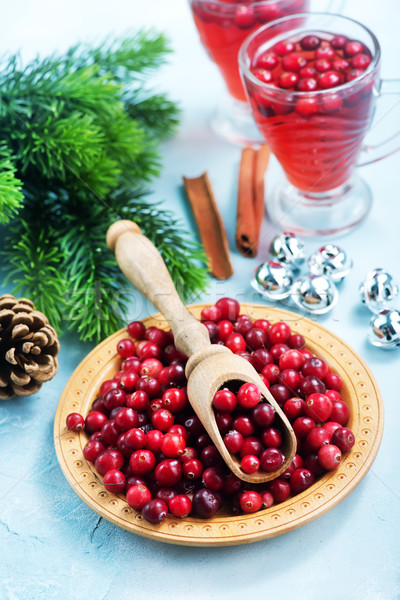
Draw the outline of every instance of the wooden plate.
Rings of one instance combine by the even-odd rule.
[[[101,382],[112,377],[119,367],[120,361],[116,353],[117,342],[127,335],[125,330],[118,331],[100,344],[84,359],[72,375],[63,392],[55,415],[54,434],[56,452],[61,467],[69,483],[82,500],[100,515],[120,527],[139,535],[156,540],[173,544],[207,546],[230,545],[252,542],[276,536],[297,528],[317,518],[331,509],[347,496],[358,484],[370,468],[378,450],[383,430],[383,405],[379,390],[372,374],[366,364],[346,343],[319,324],[297,314],[281,309],[255,304],[241,304],[241,311],[254,319],[265,318],[274,322],[281,320],[288,322],[294,332],[302,334],[306,339],[309,348],[328,362],[332,369],[342,378],[343,386],[342,394],[351,411],[349,426],[355,434],[356,442],[351,452],[345,455],[338,469],[327,473],[307,490],[282,503],[251,515],[232,516],[220,513],[208,520],[188,517],[181,520],[170,515],[158,526],[149,523],[137,512],[129,507],[123,495],[115,495],[105,490],[93,466],[84,459],[82,451],[88,437],[84,432],[75,433],[68,431],[65,424],[67,415],[73,411],[86,415],[97,393]],[[166,328],[167,324],[159,313],[143,320],[145,325]],[[188,307],[198,319],[205,304]]]

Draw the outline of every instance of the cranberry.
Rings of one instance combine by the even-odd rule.
[[[300,372],[296,371],[298,370],[287,368],[289,369],[284,369],[280,371],[279,378],[279,383],[283,384],[290,389],[292,393],[296,393],[301,382],[303,378]]]
[[[261,453],[260,458],[260,463],[262,471],[271,472],[278,470],[282,465],[284,461],[284,456],[282,452],[277,448],[267,448]]]
[[[325,384],[316,376],[312,375],[306,375],[299,385],[299,390],[304,397],[308,397],[310,395],[314,393],[320,393],[324,394],[326,390]]]
[[[150,403],[150,400],[148,394],[140,390],[137,390],[127,397],[126,402],[126,406],[135,410],[141,412],[147,409]]]
[[[205,307],[202,309],[200,317],[202,322],[208,321],[216,323],[222,319],[222,313],[221,309],[214,305],[211,306],[207,307]]]
[[[321,46],[316,50],[315,55],[316,59],[326,59],[331,60],[335,57],[335,53],[333,48],[329,45],[323,45],[325,46]]]
[[[274,422],[275,418],[275,410],[270,404],[266,403],[260,403],[252,409],[251,415],[252,421],[259,427],[269,427]]]
[[[104,405],[102,398],[98,397],[100,398],[96,398],[92,404],[91,409],[91,411],[98,411],[104,414],[107,414],[108,412]]]
[[[256,406],[261,400],[261,394],[259,389],[256,384],[252,383],[244,383],[239,389],[237,393],[237,402],[241,407],[245,408],[250,409]]]
[[[336,445],[342,452],[347,452],[354,446],[355,442],[355,438],[353,432],[349,429],[345,427],[338,427],[334,432],[332,436],[332,444]]]
[[[270,352],[274,362],[278,363],[281,355],[286,352],[289,348],[285,343],[279,342],[274,344],[270,347]]]
[[[125,406],[126,402],[126,396],[125,392],[121,389],[111,389],[104,395],[103,400],[104,405],[108,411],[110,411],[117,407],[121,407]]]
[[[299,72],[301,68],[306,66],[307,62],[306,58],[302,55],[297,53],[293,53],[283,57],[282,62],[282,66],[286,71]]]
[[[341,424],[342,426],[346,425],[350,417],[350,412],[348,407],[345,402],[341,400],[337,400],[332,402],[332,413],[331,411],[330,419]]]
[[[168,409],[162,408],[158,408],[151,416],[151,422],[154,428],[158,429],[164,433],[173,425],[175,420],[173,415]]]
[[[270,507],[272,506],[274,502],[274,498],[271,492],[267,490],[263,490],[259,492],[261,497],[262,503],[261,508],[265,509]]]
[[[126,493],[126,498],[128,505],[132,508],[136,510],[141,510],[151,499],[151,494],[148,488],[142,484],[134,485],[129,488]]]
[[[286,401],[293,396],[292,392],[286,385],[280,384],[275,384],[270,387],[270,391],[272,395],[277,402],[280,406],[283,406]]]
[[[188,460],[195,459],[199,458],[198,457],[198,452],[195,448],[188,446],[186,446],[183,451],[179,458],[180,458],[182,464]]]
[[[121,431],[127,431],[132,428],[136,427],[138,423],[138,417],[136,411],[131,408],[125,407],[118,411],[118,413],[115,418],[116,423],[118,427]]]
[[[260,468],[260,461],[258,457],[254,455],[248,454],[247,454],[242,457],[241,462],[241,468],[245,474],[251,474],[257,472]]]
[[[216,302],[216,306],[221,310],[222,319],[226,319],[234,322],[237,320],[240,310],[240,305],[236,300],[232,298],[225,297],[220,299]]]
[[[246,343],[251,350],[255,350],[265,348],[268,343],[268,333],[263,329],[254,327],[248,331],[245,337]]]
[[[315,421],[311,418],[307,417],[298,417],[293,424],[293,429],[296,435],[301,439],[306,438],[308,434],[316,425]]]
[[[229,452],[234,454],[239,453],[241,449],[244,441],[243,436],[240,432],[235,430],[231,430],[224,436],[223,440],[226,447]]]
[[[107,471],[114,469],[120,469],[124,463],[124,459],[121,453],[116,450],[111,449],[107,448],[105,451],[98,455],[95,461],[95,467],[100,476],[104,476]]]
[[[273,70],[278,64],[279,63],[279,59],[274,54],[270,53],[264,53],[257,58],[256,67],[269,70]]]
[[[117,345],[117,351],[119,355],[123,358],[127,358],[131,356],[135,355],[135,344],[131,339],[127,338],[124,339],[119,341]]]
[[[241,457],[244,457],[246,455],[252,455],[259,456],[263,448],[262,444],[259,438],[255,436],[249,436],[244,438],[242,446],[240,452]]]
[[[233,331],[228,337],[225,342],[225,346],[234,353],[236,354],[240,352],[244,352],[246,349],[246,342],[243,336],[239,333]]]
[[[133,475],[145,475],[152,472],[156,465],[156,459],[154,454],[150,450],[142,449],[134,452],[131,456],[129,461],[129,465],[131,469]]]
[[[142,361],[140,371],[140,375],[147,376],[158,379],[160,373],[163,368],[162,362],[155,358],[147,358]]]
[[[249,5],[238,5],[235,10],[234,21],[236,25],[240,28],[245,29],[249,28],[253,26],[255,22],[255,17],[254,8]]]
[[[273,364],[273,359],[271,355],[267,350],[263,348],[258,348],[252,353],[250,361],[254,368],[260,373],[264,367],[268,364]]]
[[[187,517],[190,513],[192,509],[192,502],[188,496],[183,494],[179,494],[170,499],[168,504],[169,510],[174,516],[182,518]]]
[[[171,339],[169,333],[159,328],[155,327],[150,327],[146,330],[145,337],[146,339],[154,343],[162,349],[163,349],[170,343]]]
[[[185,441],[185,443],[187,443],[189,439],[189,434],[185,427],[181,424],[175,423],[170,427],[168,428],[167,433],[172,433],[180,435]]]
[[[88,413],[85,420],[85,428],[88,433],[92,433],[96,431],[100,431],[105,422],[108,420],[106,415],[102,412],[94,410]]]
[[[327,421],[321,426],[328,431],[329,431],[330,435],[332,436],[336,429],[340,428],[342,426],[338,423],[333,421]]]
[[[315,78],[317,72],[315,68],[308,65],[308,66],[302,68],[299,73],[300,78],[304,78],[306,79],[311,78]]]
[[[278,383],[280,370],[278,366],[279,365],[271,364],[267,364],[262,370],[261,374],[268,380],[271,385]]]
[[[184,420],[184,425],[187,431],[191,434],[195,436],[199,436],[200,435],[204,432],[204,428],[200,420],[197,415],[193,415]]]
[[[219,389],[215,394],[212,401],[213,407],[217,410],[227,412],[232,412],[236,408],[237,400],[236,396],[230,390],[226,389]]]
[[[321,58],[315,61],[315,69],[319,72],[321,73],[329,71],[332,67],[332,65],[331,61],[325,58]]]
[[[179,388],[170,388],[165,391],[162,397],[162,403],[164,407],[174,414],[179,413],[184,410],[187,404],[187,396],[183,389]]]
[[[109,446],[115,445],[119,436],[121,432],[114,418],[106,422],[103,426],[101,430],[101,436],[105,444]]]
[[[94,463],[99,455],[104,452],[105,448],[102,442],[97,440],[89,440],[86,444],[83,449],[83,454],[84,458],[90,462]]]
[[[220,340],[225,342],[230,336],[234,331],[234,327],[232,322],[228,320],[221,320],[217,325],[219,334],[219,338]]]
[[[269,483],[269,491],[272,495],[275,503],[279,503],[283,502],[289,498],[291,492],[291,488],[289,482],[283,479],[279,478],[274,480]]]
[[[222,436],[226,435],[230,429],[232,422],[232,417],[229,412],[224,412],[216,411],[215,416],[216,422],[218,429]]]
[[[198,458],[193,458],[185,461],[182,465],[182,471],[185,478],[190,479],[199,479],[202,475],[204,468],[202,463]]]
[[[146,329],[143,323],[139,321],[132,321],[132,322],[128,324],[127,329],[128,334],[133,338],[138,340],[143,339],[146,331]]]
[[[347,57],[352,57],[363,52],[364,48],[362,43],[358,41],[350,41],[345,44],[344,49],[344,55]]]
[[[337,112],[342,108],[343,104],[343,100],[339,94],[329,94],[321,98],[321,104],[322,110],[326,113],[333,113]]]
[[[277,429],[272,427],[268,427],[263,431],[261,435],[261,439],[265,447],[269,448],[270,447],[279,448],[282,443],[282,436],[281,432]]]
[[[279,367],[281,370],[286,369],[293,369],[297,370],[301,367],[305,360],[304,355],[296,349],[291,349],[284,352],[279,358]]]
[[[264,83],[270,83],[273,81],[273,77],[272,72],[268,70],[263,68],[257,68],[253,70],[253,72],[254,76],[258,79]]]
[[[371,58],[369,55],[365,54],[357,54],[352,58],[351,63],[352,67],[356,69],[360,69],[364,70],[368,67],[371,62]]]
[[[305,403],[303,399],[296,397],[294,397],[289,399],[285,402],[283,406],[283,410],[288,419],[292,421],[301,416],[303,416]]]
[[[315,376],[322,380],[328,373],[328,368],[325,362],[321,359],[317,357],[312,357],[306,359],[302,365],[301,370],[304,376],[311,376],[309,375]]]
[[[332,403],[329,397],[323,394],[315,393],[308,396],[305,402],[305,415],[311,418],[317,422],[323,422],[329,419],[331,415],[332,411]]]
[[[340,377],[336,374],[331,372],[327,373],[323,380],[324,384],[325,384],[327,389],[331,389],[333,390],[340,391],[340,390],[342,386],[342,381]]]
[[[204,449],[207,446],[212,444],[212,441],[209,435],[205,433],[203,433],[195,440],[195,444],[196,448],[200,451]]]
[[[300,41],[300,45],[303,50],[307,51],[311,51],[315,50],[319,47],[321,43],[321,39],[315,35],[310,34],[303,37]]]
[[[163,501],[158,499],[152,499],[145,504],[142,508],[142,514],[145,519],[149,522],[153,524],[158,524],[162,522],[166,516],[168,512],[168,508],[167,504]]]
[[[129,430],[124,434],[124,442],[126,446],[131,452],[142,449],[146,444],[146,434],[141,429],[137,428],[133,428]]]
[[[283,322],[279,322],[272,325],[269,331],[269,337],[271,344],[281,343],[285,344],[288,342],[291,335],[291,331],[290,326]]]
[[[328,444],[321,447],[318,452],[318,460],[322,468],[326,470],[332,470],[336,469],[339,465],[341,461],[342,455],[341,451],[336,445],[332,444]]]
[[[210,342],[215,344],[218,340],[219,336],[219,331],[218,327],[216,323],[212,321],[204,321],[203,324],[207,329],[209,334]]]
[[[313,475],[318,476],[322,474],[324,470],[321,466],[318,460],[318,454],[314,452],[307,455],[304,461],[304,468],[307,469],[313,473]]]
[[[293,473],[290,479],[290,487],[293,494],[299,493],[305,490],[312,485],[315,481],[315,475],[309,470],[305,468],[297,468]]]
[[[103,481],[104,487],[109,491],[116,494],[121,493],[125,490],[126,479],[123,473],[119,470],[115,469],[111,469],[105,473]]]
[[[294,43],[293,43],[289,41],[279,41],[274,45],[273,50],[274,51],[276,55],[281,57],[289,54],[294,51],[295,47]]]
[[[136,384],[139,378],[139,374],[134,371],[135,370],[129,370],[131,371],[124,372],[121,377],[120,381],[120,385],[119,383],[121,389],[128,393],[133,392],[135,389]]]
[[[174,458],[179,457],[182,453],[185,447],[185,441],[183,437],[175,433],[166,433],[162,438],[160,447],[161,451],[166,457],[170,458]]]
[[[244,513],[252,513],[257,512],[261,508],[263,501],[260,494],[255,491],[249,490],[242,493],[240,497],[240,506]]]
[[[166,487],[161,487],[156,490],[154,497],[155,498],[162,500],[168,505],[170,500],[177,495],[177,493],[174,488]]]
[[[326,395],[330,398],[332,402],[339,401],[337,400],[342,401],[342,397],[340,393],[338,391],[332,389],[326,390],[325,395]]]
[[[244,482],[231,472],[229,472],[224,479],[224,484],[222,492],[225,497],[232,496],[237,493],[243,488]]]
[[[348,40],[344,35],[336,35],[331,39],[330,43],[332,48],[337,49],[343,49],[346,44]]]
[[[332,436],[330,432],[326,429],[322,427],[314,427],[308,434],[306,438],[306,445],[309,450],[314,452],[318,451],[320,447],[325,444],[329,444]]]
[[[251,319],[247,316],[245,315],[239,315],[239,316],[235,324],[235,331],[243,336],[245,336],[253,327],[253,323]]]
[[[253,423],[247,415],[241,415],[237,417],[232,421],[232,426],[234,430],[236,430],[242,434],[242,436],[247,437],[253,434],[255,429]]]
[[[209,444],[202,449],[200,455],[200,459],[204,467],[214,466],[218,466],[224,463],[217,449],[213,444]]]
[[[222,469],[218,467],[213,466],[207,468],[203,471],[202,478],[203,483],[205,487],[211,490],[216,491],[222,490],[223,486],[224,479],[224,475]]]
[[[296,101],[295,108],[296,112],[305,117],[308,117],[318,112],[319,107],[319,103],[317,97],[308,96],[310,97],[304,97],[300,98]],[[317,86],[316,83],[314,90]],[[310,81],[315,81],[313,80],[307,80]],[[301,81],[306,81],[305,79]],[[300,91],[305,91],[304,89]]]
[[[81,430],[84,426],[85,424],[85,419],[78,413],[71,413],[67,416],[66,420],[66,424],[67,428],[71,431],[77,431]]]
[[[213,491],[206,488],[203,488],[196,491],[193,497],[192,504],[193,510],[195,514],[200,517],[205,518],[209,518],[215,515],[221,506],[222,504],[222,495],[218,492]]]
[[[278,82],[280,87],[286,89],[290,89],[295,87],[299,79],[299,75],[296,73],[288,71],[283,71],[279,77]]]
[[[342,78],[338,72],[331,70],[320,74],[318,77],[318,83],[321,88],[326,89],[334,87],[338,85],[342,82]]]

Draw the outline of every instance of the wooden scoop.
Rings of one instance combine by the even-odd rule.
[[[179,297],[162,257],[149,239],[142,235],[139,227],[131,221],[121,220],[114,223],[107,232],[107,244],[114,253],[121,270],[139,291],[164,315],[172,330],[176,347],[189,358],[186,365],[187,389],[189,401],[230,470],[242,480],[253,483],[266,482],[279,476],[290,465],[296,450],[296,438],[289,422],[252,365],[245,359],[232,353],[227,347],[211,344],[207,328],[188,312]],[[217,426],[212,405],[213,396],[223,386],[231,381],[256,383],[262,395],[274,408],[282,424],[283,436],[282,450],[285,456],[285,461],[279,470],[268,473],[260,471],[250,475],[243,472],[238,459],[227,450]]]

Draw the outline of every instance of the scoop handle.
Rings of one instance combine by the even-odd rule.
[[[115,255],[120,268],[125,275],[131,282],[164,316],[169,324],[174,335],[175,346],[188,357],[211,345],[207,328],[191,315],[186,309],[179,296],[164,262],[159,252],[149,239],[143,235],[137,224],[128,220],[119,220],[110,226],[107,232],[107,245]]]

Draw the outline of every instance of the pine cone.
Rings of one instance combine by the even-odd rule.
[[[32,301],[26,298],[16,299],[11,294],[5,294],[0,297],[0,400],[5,400],[17,396],[27,396],[38,391],[43,382],[51,379],[56,374],[58,367],[57,357],[60,347],[56,332],[44,314],[36,310]]]

